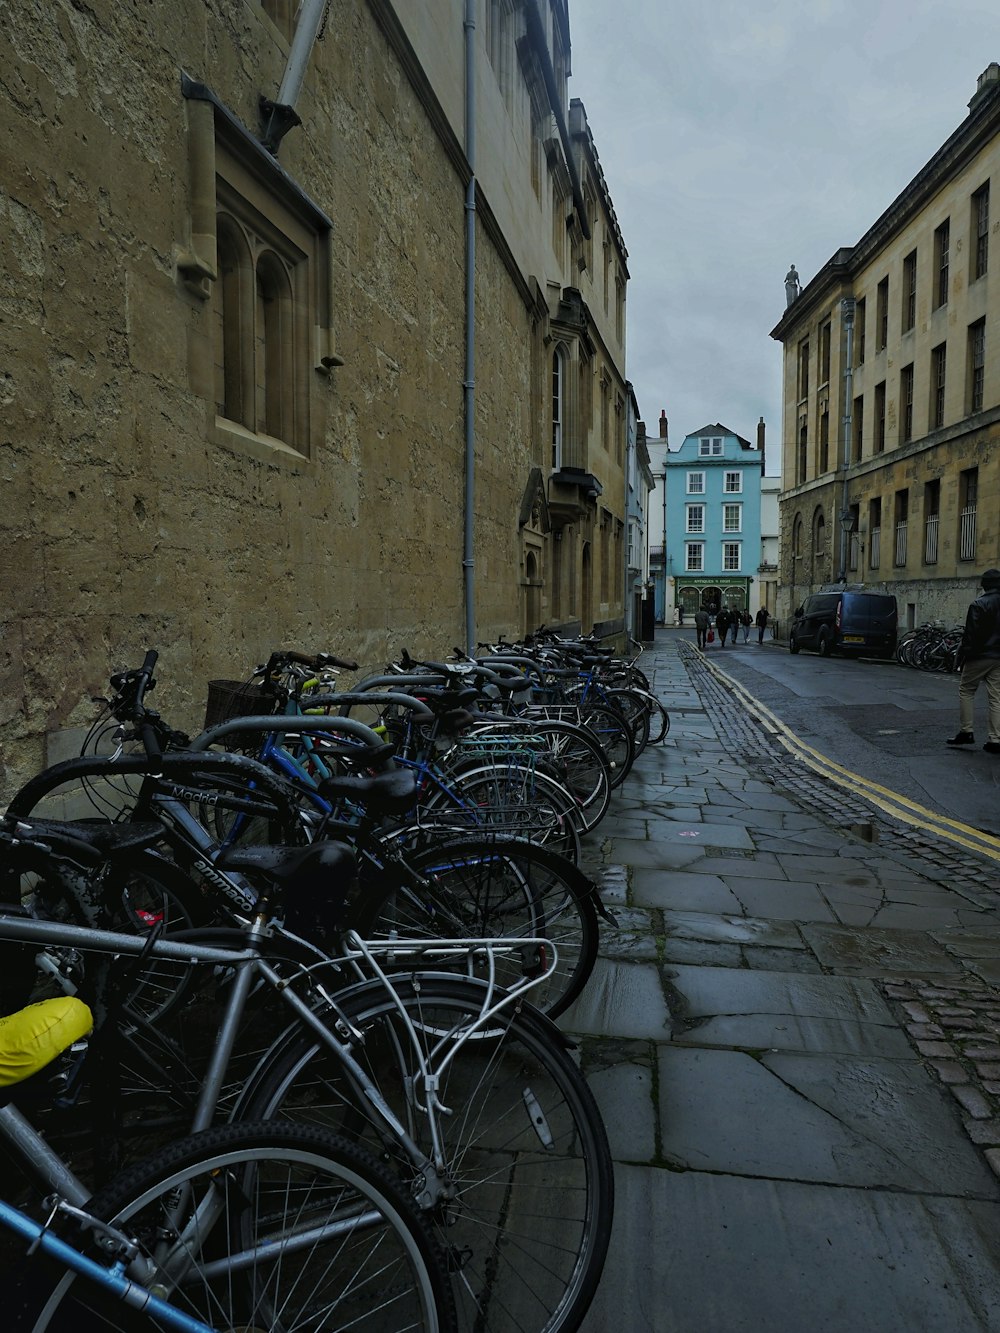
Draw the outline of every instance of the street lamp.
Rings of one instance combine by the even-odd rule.
[[[855,525],[855,514],[850,508],[845,508],[840,511],[839,518],[840,527],[844,533],[848,535],[854,531]]]
[[[838,581],[846,584],[847,579],[848,549],[851,534],[854,530],[855,522],[854,512],[845,504],[839,514],[839,523],[842,533],[840,548],[840,568]]]

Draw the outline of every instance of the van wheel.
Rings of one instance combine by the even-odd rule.
[[[790,633],[789,638],[788,646],[790,654],[797,654],[800,650],[799,645],[796,640],[794,634]]]
[[[832,646],[829,637],[826,631],[821,631],[818,638],[817,648],[820,655],[827,658],[831,656]]]

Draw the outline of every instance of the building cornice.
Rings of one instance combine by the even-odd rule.
[[[974,158],[1000,132],[1000,86],[999,82],[974,99],[968,116],[854,246],[840,248],[807,285],[787,309],[769,336],[781,342],[818,307],[829,302],[831,289],[848,286],[877,253],[922,210],[939,190]]]

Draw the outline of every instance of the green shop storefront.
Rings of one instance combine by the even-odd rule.
[[[691,619],[696,611],[703,608],[713,614],[724,606],[728,610],[749,610],[752,579],[747,576],[726,578],[681,576],[674,579],[674,599],[676,607],[682,611],[685,619]]]

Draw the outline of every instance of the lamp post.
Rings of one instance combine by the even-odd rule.
[[[840,574],[840,581],[846,583],[848,559],[847,553],[852,535],[855,529],[855,514],[846,504],[839,514],[839,524],[843,535],[841,547],[842,556],[841,561],[842,566]]]

